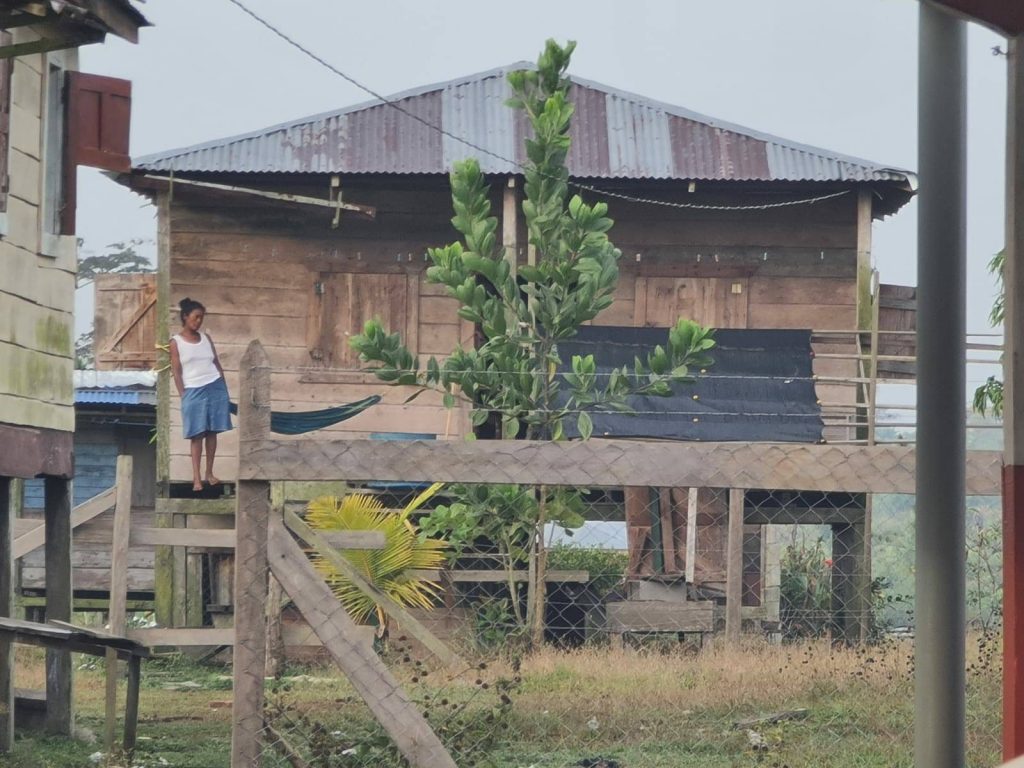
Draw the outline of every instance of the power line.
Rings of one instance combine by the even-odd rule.
[[[249,8],[240,0],[227,0],[269,31],[336,75],[400,113],[421,124],[427,128],[474,150],[525,171],[528,166],[479,145],[417,115],[341,70],[264,18]],[[850,194],[853,190],[845,190],[801,199],[758,204],[738,205],[727,205],[684,203],[637,197],[570,181],[568,186],[597,195],[640,204],[655,205],[679,209],[725,211],[767,210],[777,208],[816,203]]]

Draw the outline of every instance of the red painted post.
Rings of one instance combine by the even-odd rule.
[[[1007,761],[1024,753],[1024,662],[1024,627],[1020,626],[1024,618],[1024,466],[1008,465],[1003,468],[1003,658],[1003,756]]]

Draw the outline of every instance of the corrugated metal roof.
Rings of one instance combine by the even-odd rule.
[[[73,384],[75,388],[93,389],[110,388],[146,387],[154,388],[158,379],[153,371],[116,371],[74,370],[73,375]]]
[[[523,140],[530,128],[521,113],[504,106],[511,94],[507,79],[508,72],[533,66],[526,62],[398,94],[388,98],[424,123],[378,100],[233,137],[137,158],[133,166],[141,171],[421,174],[445,174],[456,160],[477,156],[485,173],[518,173],[524,158]],[[915,187],[916,181],[910,172],[800,144],[572,76],[572,95],[576,108],[572,129],[573,144],[569,157],[570,174],[575,178],[668,179],[758,181],[894,182]]]
[[[73,373],[74,393],[74,403],[79,404],[131,405],[155,406],[157,397],[155,391],[156,375],[149,371],[111,371],[77,370]]]
[[[141,389],[116,389],[107,388],[103,389],[75,389],[75,404],[135,405],[156,405],[156,395],[153,390]]]

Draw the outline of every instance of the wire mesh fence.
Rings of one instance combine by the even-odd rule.
[[[463,665],[445,664],[378,603],[362,601],[344,577],[313,555],[315,566],[354,617],[369,627],[360,638],[380,658],[459,766],[572,766],[654,768],[673,766],[802,765],[908,766],[912,764],[914,643],[913,589],[914,501],[912,496],[674,488],[589,489],[498,485],[447,485],[412,510],[409,505],[423,487],[379,483],[349,489],[346,529],[367,531],[397,517],[410,536],[390,536],[384,549],[340,551],[378,589],[408,608],[421,627],[457,653]],[[409,764],[352,685],[331,665],[298,666],[287,662],[267,691],[260,760],[264,766],[399,766]],[[1001,731],[1000,583],[998,498],[969,499],[968,544],[967,708],[968,766],[998,765]],[[311,521],[330,534],[330,522]]]

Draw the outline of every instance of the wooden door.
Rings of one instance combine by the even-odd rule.
[[[705,326],[716,328],[746,328],[748,319],[748,279],[743,277],[709,278],[683,277],[637,277],[634,304],[634,325],[646,327],[672,327],[680,317],[693,320]]]
[[[361,333],[366,320],[379,319],[387,333],[399,332],[407,345],[416,332],[410,333],[410,323],[415,321],[416,313],[410,310],[410,300],[419,300],[409,296],[409,278],[403,273],[349,273],[321,272],[314,284],[307,333],[310,354],[314,361],[325,367],[355,369],[360,366],[359,355],[350,347],[351,336]]]

